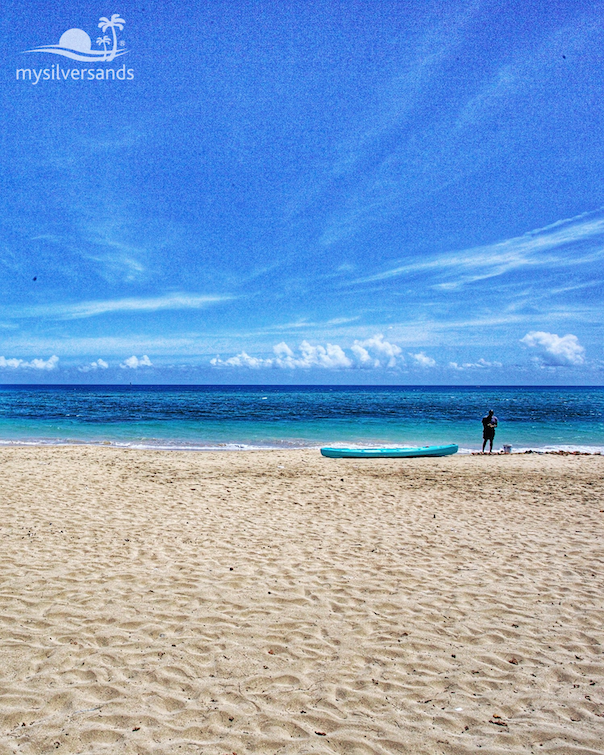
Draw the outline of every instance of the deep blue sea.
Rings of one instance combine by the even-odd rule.
[[[199,450],[265,448],[294,448],[342,445],[402,446],[458,443],[461,452],[479,449],[482,443],[481,417],[492,407],[499,421],[494,448],[510,443],[514,451],[567,449],[604,452],[604,387],[440,387],[412,386],[395,387],[319,386],[44,386],[0,385],[0,444],[49,444],[72,443],[107,444],[126,447]]]

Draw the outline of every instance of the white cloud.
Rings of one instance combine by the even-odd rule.
[[[0,368],[4,369],[8,368],[12,369],[16,369],[20,367],[24,362],[24,360],[15,358],[11,358],[7,359],[2,355],[0,358]]]
[[[460,371],[468,369],[481,369],[500,368],[503,366],[501,362],[495,361],[488,361],[481,358],[476,362],[472,363],[464,363],[460,365],[456,362],[449,362],[449,367],[456,370]]]
[[[282,343],[277,344],[273,349],[278,358],[294,358],[294,352],[290,348],[285,342],[280,342]]]
[[[556,334],[540,331],[530,331],[519,341],[528,347],[537,351],[536,359],[541,363],[550,366],[582,365],[585,361],[584,348],[580,345],[577,336],[570,334],[560,337]]]
[[[273,349],[276,357],[266,358],[258,358],[249,356],[245,351],[224,361],[218,355],[209,362],[214,367],[245,367],[253,369],[266,368],[297,369],[307,369],[312,368],[335,369],[349,368],[353,366],[353,361],[347,357],[341,346],[330,344],[314,346],[304,340],[300,345],[297,355],[285,342],[278,343]]]
[[[16,358],[11,358],[7,359],[3,356],[0,357],[0,369],[32,369],[50,371],[56,369],[59,359],[55,354],[46,360],[39,358],[35,358],[28,362],[22,359]]]
[[[25,367],[42,370],[50,371],[55,369],[58,365],[59,359],[55,354],[47,360],[37,358],[28,363],[23,364]]]
[[[424,368],[431,368],[436,366],[436,361],[432,358],[428,356],[423,352],[420,352],[416,354],[409,354],[412,358],[417,366]]]
[[[353,366],[352,360],[347,357],[344,351],[340,346],[332,344],[313,346],[305,340],[301,344],[299,348],[300,354],[298,357],[290,353],[291,351],[285,343],[279,344],[276,348],[277,359],[279,367],[292,368],[304,368],[317,367],[327,369],[336,369],[349,368]]]
[[[326,369],[387,368],[391,369],[405,363],[400,346],[385,341],[381,333],[362,341],[356,340],[348,353],[339,345],[327,343],[326,345],[312,345],[306,340],[302,342],[296,351],[292,350],[287,343],[281,342],[273,347],[274,357],[264,358],[250,356],[244,351],[223,361],[218,355],[210,361],[211,366],[219,368],[244,367],[253,369],[268,368],[293,369],[306,369],[315,368]]]
[[[151,367],[152,363],[147,355],[143,355],[142,357],[138,358],[137,356],[133,355],[120,364],[120,367],[124,369],[137,369],[140,367]]]
[[[99,358],[97,361],[94,361],[87,365],[78,368],[78,372],[79,371],[84,373],[92,371],[96,371],[99,369],[107,369],[109,365],[104,360]]]
[[[375,368],[383,367],[392,368],[404,363],[404,359],[402,356],[402,348],[385,340],[382,334],[377,334],[371,338],[361,341],[356,340],[351,348],[351,350],[355,356],[359,366],[371,366]]]
[[[272,366],[272,360],[259,358],[251,357],[243,350],[239,355],[230,358],[226,360],[221,360],[218,356],[210,361],[210,364],[215,367],[245,367],[253,369],[257,369],[263,367],[268,367]]]

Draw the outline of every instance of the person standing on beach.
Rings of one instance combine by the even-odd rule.
[[[495,417],[492,408],[486,416],[482,418],[483,432],[483,439],[482,452],[483,454],[488,440],[490,444],[489,453],[492,453],[493,443],[495,432],[498,422],[497,418]]]

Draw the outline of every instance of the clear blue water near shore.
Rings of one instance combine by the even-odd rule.
[[[192,450],[317,447],[323,445],[358,445],[397,446],[457,443],[463,453],[481,448],[481,417],[492,407],[499,420],[494,449],[500,449],[503,443],[510,444],[514,450],[572,450],[604,452],[604,387],[556,387],[336,386],[48,386],[0,385],[0,445],[81,443],[114,445],[124,447]]]

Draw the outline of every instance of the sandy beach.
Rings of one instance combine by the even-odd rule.
[[[0,449],[0,755],[59,753],[197,754],[292,753],[604,753],[604,457],[596,456],[508,455],[406,460],[335,460],[322,458],[317,451],[270,451],[208,454],[55,446]]]

